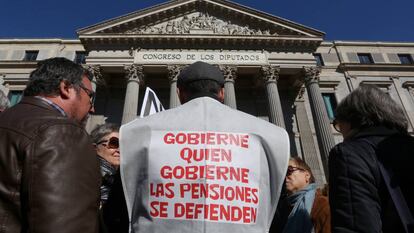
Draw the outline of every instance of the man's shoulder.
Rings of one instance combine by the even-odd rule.
[[[61,115],[57,112],[53,110],[45,108],[40,107],[35,105],[26,104],[22,103],[17,105],[6,112],[0,116],[0,129],[8,131],[13,131],[16,133],[24,135],[28,137],[35,137],[46,130],[51,129],[56,132],[60,130],[56,128],[78,130],[83,131],[82,126],[75,121]]]

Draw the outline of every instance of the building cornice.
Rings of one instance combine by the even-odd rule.
[[[414,47],[414,43],[412,42],[381,42],[357,41],[332,41],[333,45],[338,46],[362,46],[381,47]]]
[[[23,68],[28,69],[33,68],[33,69],[37,67],[37,65],[38,61],[1,61],[0,64],[0,68]]]
[[[52,38],[49,38],[45,39],[0,39],[0,44],[48,44],[52,43],[67,44],[77,44],[81,45],[81,41],[78,39],[66,39]]]
[[[414,65],[412,64],[408,65],[404,64],[370,64],[350,63],[341,63],[339,66],[340,70],[345,71],[414,71]]]

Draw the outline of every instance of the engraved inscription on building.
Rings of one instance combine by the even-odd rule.
[[[134,57],[134,62],[138,64],[189,64],[193,63],[197,61],[201,61],[213,64],[229,64],[260,65],[264,65],[268,64],[268,61],[266,53],[242,52],[232,52],[228,51],[224,52],[214,51],[203,52],[195,51],[197,52],[181,51],[137,51]]]

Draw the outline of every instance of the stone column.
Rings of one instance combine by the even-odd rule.
[[[296,117],[297,124],[301,145],[303,160],[309,165],[316,180],[318,187],[322,187],[326,182],[322,162],[318,155],[314,140],[314,139],[305,105],[305,101],[304,97],[305,91],[304,87],[302,87],[295,101]]]
[[[180,72],[183,67],[179,65],[169,65],[168,67],[167,65],[168,72],[168,76],[170,83],[170,96],[169,109],[174,108],[181,105],[180,102],[179,98],[177,94],[177,79]]]
[[[265,82],[266,89],[268,98],[269,112],[269,116],[270,122],[275,124],[280,127],[285,128],[285,124],[284,119],[280,98],[277,85],[277,82],[279,78],[279,73],[280,69],[278,67],[268,66],[262,66],[261,69],[262,77]]]
[[[327,181],[329,176],[328,171],[328,160],[329,152],[335,144],[334,138],[332,134],[330,123],[322,96],[319,86],[319,77],[320,69],[313,67],[303,67],[304,79],[305,84],[308,94],[315,126],[316,134],[318,141],[319,148],[321,156],[322,162]]]
[[[219,66],[219,67],[223,74],[225,79],[224,88],[224,104],[234,109],[237,109],[237,106],[235,92],[234,83],[236,79],[236,67],[232,66]]]
[[[138,104],[139,92],[139,87],[143,80],[144,75],[143,70],[143,66],[141,65],[134,64],[125,67],[127,74],[126,73],[127,83],[126,93],[122,120],[122,124],[128,123],[133,120],[137,117]]]

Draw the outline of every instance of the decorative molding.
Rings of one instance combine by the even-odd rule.
[[[101,71],[100,66],[101,65],[87,65],[85,68],[93,75],[93,79],[92,82],[94,82],[98,84],[103,84],[104,82]]]
[[[226,83],[227,82],[234,82],[236,79],[236,72],[237,68],[234,66],[220,65],[219,68],[223,74]]]
[[[181,71],[185,66],[181,65],[169,65],[167,66],[168,74],[168,78],[170,81],[171,82],[176,82]]]
[[[144,78],[143,66],[142,65],[132,64],[133,65],[129,65],[125,66],[126,73],[126,77],[129,83],[130,82],[136,82],[139,84],[141,84],[143,82]]]
[[[280,68],[278,67],[272,66],[268,65],[270,66],[261,66],[261,72],[263,80],[267,83],[272,82],[277,82],[279,78]]]
[[[321,71],[320,67],[308,67],[304,66],[303,69],[304,78],[305,84],[309,84],[313,82],[319,82],[319,78],[320,72]]]
[[[242,26],[234,24],[230,21],[224,21],[217,18],[213,16],[209,16],[208,14],[199,12],[198,15],[194,14],[182,17],[181,19],[173,20],[167,22],[156,26],[147,26],[147,25],[125,31],[126,34],[210,34],[233,35],[248,35],[261,36],[259,35],[268,36],[277,36],[277,33],[271,33],[270,30],[251,29],[248,25]]]

